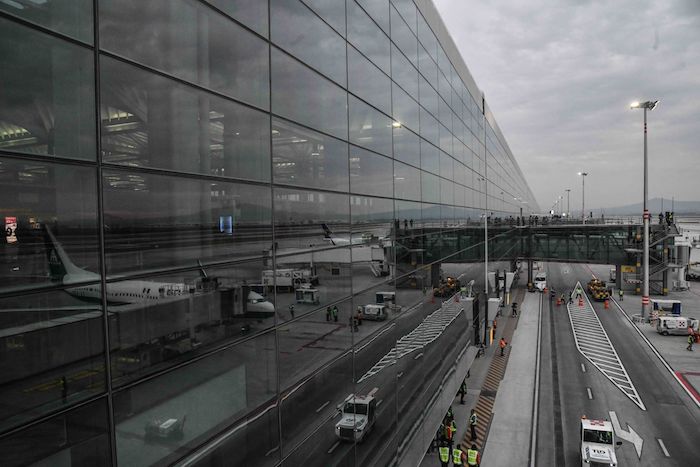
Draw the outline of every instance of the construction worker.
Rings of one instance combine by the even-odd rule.
[[[693,344],[695,339],[693,333],[689,334],[687,339],[688,345],[686,349],[689,351],[693,351]]]
[[[446,467],[449,465],[450,453],[450,449],[445,442],[438,449],[439,457],[441,464],[442,467]]]
[[[295,309],[294,304],[290,304],[289,306],[289,310],[291,317],[291,319],[295,319],[294,318]]]
[[[452,453],[453,463],[454,466],[462,465],[467,461],[466,456],[464,452],[460,449],[458,447],[453,449]]]
[[[517,304],[518,303],[514,302],[512,304],[512,315],[513,317],[517,317]]]
[[[458,392],[460,396],[460,404],[464,405],[464,397],[467,391],[466,378],[461,384],[460,388]]]
[[[467,452],[467,464],[470,466],[479,466],[480,464],[480,454],[475,444],[472,444],[470,449]]]
[[[472,441],[476,441],[476,427],[478,422],[478,418],[474,408],[473,410],[472,408],[469,419],[470,431],[470,436]]]
[[[338,320],[338,307],[334,305],[332,309],[332,315],[335,322],[339,321]]]
[[[502,356],[504,356],[504,350],[507,345],[507,343],[506,341],[502,336],[499,342],[500,352],[501,357]]]
[[[326,321],[330,321],[331,319],[331,308],[329,305],[326,310]]]
[[[619,300],[622,301],[623,301],[623,297],[624,293],[622,289],[621,288],[618,290]]]
[[[454,420],[450,421],[445,424],[445,434],[448,445],[450,448],[453,446],[454,440],[454,435],[456,431],[456,425],[454,421]]]

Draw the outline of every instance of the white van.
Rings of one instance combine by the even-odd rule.
[[[547,286],[547,282],[546,273],[544,272],[540,272],[535,276],[534,283],[535,287],[540,291],[544,291],[544,290]]]
[[[697,319],[673,316],[662,316],[658,318],[656,328],[657,328],[657,332],[663,335],[689,335],[689,328],[697,331],[698,329],[699,323]]]

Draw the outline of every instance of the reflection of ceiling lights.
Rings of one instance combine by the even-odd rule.
[[[280,134],[280,132],[278,130],[274,129],[272,131],[273,136],[274,134],[275,136]]]
[[[291,143],[306,143],[307,141],[308,140],[304,139],[295,138],[291,140]]]
[[[281,168],[288,167],[292,167],[296,165],[296,163],[292,162],[282,162],[280,163],[275,163],[276,167]]]
[[[311,155],[312,156],[320,156],[320,153],[316,152],[312,152]]]
[[[395,122],[392,122],[392,127],[397,128],[401,128],[402,126],[401,122],[397,121],[393,121]]]

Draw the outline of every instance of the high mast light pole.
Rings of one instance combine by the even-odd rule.
[[[579,172],[578,175],[582,177],[582,221],[584,225],[586,223],[585,208],[585,177],[589,174],[585,172]]]

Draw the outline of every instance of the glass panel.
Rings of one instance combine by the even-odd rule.
[[[333,246],[344,246],[349,244],[349,214],[348,195],[344,194],[317,192],[298,189],[275,188],[275,236],[278,254],[286,254],[285,248],[291,248],[293,253],[300,248],[306,249]],[[331,233],[324,232],[322,224],[326,225]]]
[[[440,178],[440,189],[441,193],[440,198],[441,203],[446,204],[450,204],[450,205],[454,204],[454,193],[453,182]]]
[[[424,138],[436,145],[440,144],[439,143],[439,124],[437,120],[424,109],[422,107],[420,110],[420,135]]]
[[[103,398],[87,405],[54,417],[6,437],[0,439],[3,466],[51,466],[59,467],[82,466],[111,466],[110,441],[106,399]]]
[[[273,163],[274,181],[278,183],[300,185],[306,187],[348,191],[348,144],[343,141],[324,135],[280,119],[274,118],[272,136],[273,142]]]
[[[448,58],[441,45],[438,42],[437,51],[437,62],[439,68],[446,77],[450,77],[450,70],[451,64]]]
[[[433,175],[426,172],[421,172],[421,179],[422,201],[429,202],[440,203],[440,188],[439,177]]]
[[[300,443],[320,425],[327,424],[329,430],[318,434],[317,442],[323,442],[323,454],[327,456],[326,452],[336,441],[334,429],[337,408],[347,396],[352,380],[352,354],[346,351],[352,347],[353,332],[349,322],[351,315],[351,304],[348,300],[330,307],[330,312],[324,308],[308,315],[301,319],[283,326],[278,332],[280,352],[281,406],[281,422],[284,455],[288,454],[296,445]],[[297,457],[313,453],[297,453]],[[320,465],[312,461],[311,465]]]
[[[451,97],[450,90],[451,92],[451,87],[447,78],[440,72],[438,72],[438,85],[437,89],[440,96],[449,104]]]
[[[89,50],[32,30],[0,17],[0,120],[0,150],[94,160],[96,149],[95,137],[93,53]]]
[[[304,2],[343,36],[346,35],[345,0],[303,0]]]
[[[436,38],[428,24],[423,17],[421,13],[417,15],[418,23],[418,38],[429,54],[435,59],[437,58],[437,49],[438,43]]]
[[[114,409],[116,448],[119,465],[134,466],[148,466],[158,463],[164,465],[173,463],[185,454],[234,423],[240,423],[249,412],[268,408],[269,401],[276,397],[277,375],[275,344],[275,334],[270,332],[221,351],[148,381],[115,394]],[[278,426],[262,426],[256,444],[258,456],[278,445]],[[248,449],[242,444],[238,458],[243,457]]]
[[[393,144],[394,142],[394,158],[406,162],[420,168],[420,141],[419,137],[404,127],[396,127],[394,130]]]
[[[203,86],[229,95],[265,109],[269,107],[269,69],[268,44],[264,41],[227,18],[215,12],[203,4],[189,0],[153,0],[146,2],[139,0],[102,0],[100,4],[100,46],[105,49]]]
[[[419,70],[422,76],[424,76],[433,87],[437,89],[438,81],[438,70],[437,66],[426,50],[421,46],[419,45],[418,51],[420,56],[418,57],[419,63]]]
[[[402,198],[412,200],[420,200],[421,196],[420,170],[402,163],[395,161],[394,164],[394,174],[395,196],[397,198]]]
[[[58,291],[1,299],[2,319],[0,327],[0,398],[7,403],[0,404],[0,432],[103,391],[105,387],[103,318],[99,285],[91,284]]]
[[[346,81],[346,42],[330,27],[302,3],[295,0],[271,0],[271,41],[285,50],[345,87]]]
[[[389,34],[390,21],[389,6],[388,0],[356,0],[383,30],[388,34]]]
[[[99,281],[98,251],[96,174],[93,168],[61,165],[50,163],[24,161],[3,157],[0,161],[0,212],[4,213],[4,239],[0,244],[0,292],[54,285]]]
[[[418,66],[417,53],[417,38],[398,13],[395,8],[391,7],[391,37],[394,42],[406,56],[416,67]]]
[[[347,138],[347,93],[341,88],[317,74],[289,56],[273,48],[272,53],[272,111],[278,114],[341,138]]]
[[[419,104],[400,87],[396,84],[392,82],[392,99],[394,120],[411,128],[414,132],[418,132],[419,128]]]
[[[412,0],[392,0],[393,4],[400,14],[414,33],[416,32],[416,21],[417,11],[415,6]]]
[[[392,155],[392,120],[388,117],[353,96],[349,97],[350,110],[349,114],[350,122],[350,142],[390,156]]]
[[[440,151],[435,147],[426,141],[421,139],[420,145],[421,153],[421,169],[429,171],[435,174],[439,174],[440,160]]]
[[[76,0],[67,2],[58,0],[36,0],[28,1],[6,0],[0,3],[0,10],[5,12],[82,41],[92,44],[93,40],[93,12],[91,0]]]
[[[391,197],[393,196],[392,173],[392,163],[391,159],[379,155],[351,145],[350,150],[350,191],[355,193]]]
[[[186,172],[268,181],[270,177],[269,134],[269,115],[263,113],[111,59],[103,57],[101,61],[101,86],[102,156],[104,162],[133,166],[146,166]]]
[[[392,45],[392,60],[391,67],[392,79],[411,95],[416,97],[418,94],[418,72],[411,64],[409,60],[399,51],[399,49]]]
[[[263,285],[266,275],[271,273],[262,260],[218,268],[207,268],[202,270],[108,283],[107,294],[110,329],[113,347],[111,355],[113,384],[119,385],[193,358],[211,349],[215,345],[234,341],[268,329],[274,324],[275,307],[272,289]]]
[[[217,261],[240,259],[259,255],[271,242],[270,187],[212,181],[208,181],[127,171],[105,170],[103,174],[106,266],[109,276],[179,266],[196,266]]]
[[[452,127],[452,113],[451,109],[447,103],[443,99],[439,98],[438,101],[438,110],[439,110],[438,114],[433,114],[438,117],[440,122],[445,126],[451,129]]]
[[[453,163],[454,165],[454,160],[448,155],[440,151],[440,168],[439,175],[444,178],[451,180],[453,179],[454,168]]]
[[[258,0],[205,0],[209,3],[220,9],[220,10],[254,30],[263,36],[267,36],[268,30],[268,13],[267,2]]]
[[[420,83],[420,101],[421,105],[433,115],[439,115],[439,99],[438,94],[428,82],[426,79],[421,76],[419,81]]]
[[[348,64],[349,68],[348,85],[348,89],[352,92],[381,110],[387,114],[391,114],[391,79],[365,58],[351,46],[348,49]]]
[[[393,261],[393,250],[389,248],[392,244],[393,208],[393,199],[358,196],[351,196],[351,208],[353,227],[353,246],[352,251],[353,269],[352,276],[354,293],[368,288],[380,282],[384,282],[390,277]],[[384,316],[372,316],[368,319],[384,320]],[[363,304],[374,303],[374,301],[368,301]],[[363,326],[362,330],[367,330],[368,326]]]
[[[361,53],[367,57],[388,74],[390,73],[390,40],[353,0],[347,0],[348,39]],[[387,4],[386,12],[388,17],[388,2],[382,2]]]
[[[453,137],[450,131],[444,125],[439,125],[440,144],[440,148],[444,151],[451,154],[452,152],[452,143]]]

